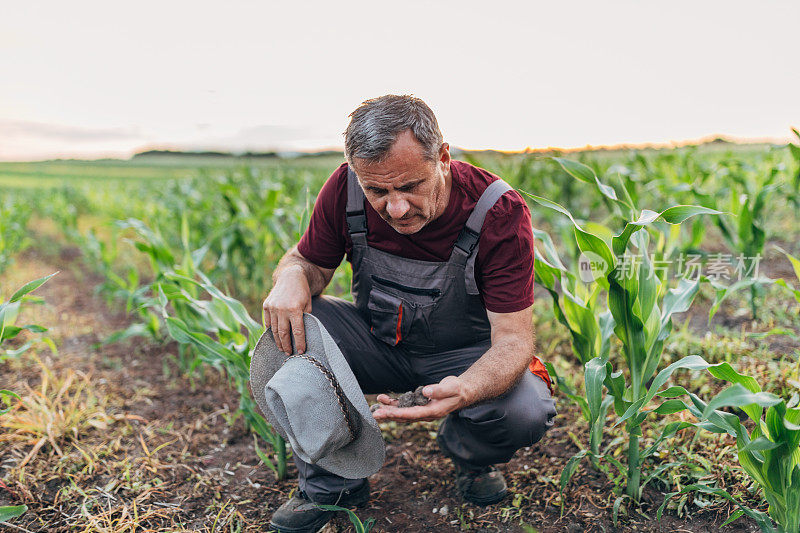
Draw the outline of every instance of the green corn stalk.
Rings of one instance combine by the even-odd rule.
[[[32,242],[27,229],[28,223],[33,210],[26,204],[19,201],[15,194],[7,194],[0,204],[0,273],[7,269],[13,261],[13,257],[28,247]]]
[[[603,397],[603,386],[612,398],[616,414],[625,422],[628,435],[627,469],[615,464],[627,478],[626,495],[637,502],[642,491],[641,472],[644,460],[658,449],[651,446],[642,453],[639,442],[643,423],[650,411],[645,410],[645,398],[656,391],[650,383],[658,369],[664,345],[672,330],[672,314],[687,311],[698,291],[701,280],[681,280],[677,287],[671,289],[654,273],[647,232],[640,231],[660,220],[674,226],[697,214],[720,214],[716,210],[700,206],[680,205],[657,212],[645,209],[638,212],[629,194],[623,188],[624,198],[618,197],[615,189],[600,181],[591,168],[571,160],[557,159],[567,172],[577,179],[594,185],[627,219],[621,232],[612,236],[610,244],[600,236],[581,226],[563,206],[541,197],[525,193],[538,204],[566,215],[573,224],[575,240],[581,252],[597,259],[602,268],[596,282],[607,291],[607,305],[614,322],[613,330],[622,347],[623,360],[630,379],[627,383],[622,371],[614,372],[607,354],[595,356],[585,363],[586,398],[592,418],[601,425],[600,414],[607,400]],[[624,275],[622,267],[634,247],[643,262],[637,275]],[[580,457],[571,466],[565,469],[567,481]],[[666,433],[678,431],[678,426],[668,426]],[[666,414],[670,409],[664,408],[658,414]],[[562,475],[562,488],[565,480]]]
[[[797,302],[800,304],[800,260],[779,247],[775,247],[784,254],[791,263],[798,282],[798,288],[794,287],[791,282],[781,279],[776,280],[776,284],[780,285],[793,295]]]
[[[765,218],[770,198],[780,185],[776,181],[779,175],[779,167],[773,167],[764,180],[754,180],[742,169],[743,165],[739,164],[725,175],[727,186],[716,194],[701,194],[696,191],[695,196],[703,205],[716,209],[723,209],[735,217],[721,216],[716,218],[715,222],[730,252],[745,261],[763,257],[766,240],[766,233],[764,228]],[[763,277],[757,278],[751,277],[739,281],[730,287],[728,294],[740,289],[748,289],[752,317],[756,320],[758,312],[757,299],[764,287],[773,281]],[[718,198],[728,196],[726,204],[721,203]]]
[[[355,512],[350,509],[336,505],[315,504],[318,508],[330,511],[341,511],[346,512],[356,532],[357,533],[369,533],[375,525],[375,518],[368,518],[366,521],[362,522]]]
[[[788,407],[786,402],[774,394],[763,392],[755,379],[738,373],[727,363],[711,365],[696,355],[684,359],[683,367],[695,370],[705,369],[716,378],[733,383],[706,403],[679,385],[660,390],[657,395],[669,399],[661,405],[669,405],[672,412],[687,409],[700,421],[693,426],[715,433],[727,433],[736,438],[739,463],[745,471],[760,487],[769,506],[769,517],[760,512],[742,505],[723,489],[701,485],[692,485],[679,492],[668,494],[658,513],[659,518],[670,497],[697,490],[718,495],[736,503],[739,509],[727,522],[745,514],[754,519],[765,533],[776,531],[769,519],[775,520],[778,533],[797,533],[800,529],[800,409]],[[736,415],[718,410],[724,407],[736,407],[741,409],[754,425],[750,431]],[[660,387],[667,381],[660,376],[656,378]],[[680,400],[679,396],[689,396],[690,404]]]
[[[288,453],[284,441],[261,416],[249,390],[250,355],[265,328],[251,317],[242,303],[222,291],[197,267],[208,251],[208,244],[193,250],[190,245],[189,219],[184,215],[181,225],[181,251],[177,254],[164,240],[160,231],[150,229],[142,220],[128,219],[120,225],[135,230],[139,237],[135,243],[135,247],[149,256],[154,276],[150,290],[157,296],[141,304],[146,310],[157,311],[169,337],[178,342],[181,355],[181,370],[191,372],[201,364],[206,364],[226,374],[239,395],[239,407],[237,414],[242,414],[246,426],[271,445],[276,454],[274,462],[257,448],[257,452],[267,466],[274,471],[278,480],[286,477]]]
[[[252,319],[240,302],[224,294],[212,284],[208,278],[200,272],[195,272],[193,278],[174,272],[165,272],[162,281],[156,285],[160,307],[169,335],[180,344],[191,346],[202,362],[225,371],[239,395],[239,412],[244,416],[245,424],[272,446],[276,453],[275,463],[265,461],[280,480],[286,477],[287,453],[284,440],[266,422],[260,414],[249,390],[250,355],[264,330],[263,326]],[[193,289],[200,289],[210,296],[211,300],[200,300]]]
[[[0,524],[1,524],[21,515],[27,511],[27,506],[23,505],[17,506],[0,506]],[[0,416],[8,412],[11,408],[3,408],[3,404],[11,406],[7,402],[12,398],[19,400],[19,396],[14,392],[4,389],[0,389]]]
[[[537,242],[542,243],[545,253],[536,253],[534,264],[536,282],[543,286],[553,298],[553,311],[557,320],[569,330],[572,340],[571,349],[578,360],[583,366],[596,357],[607,359],[610,348],[609,340],[613,332],[614,321],[609,310],[603,308],[599,298],[602,287],[597,283],[585,284],[562,263],[550,237],[546,232],[534,228],[534,236]],[[548,371],[553,377],[559,389],[580,407],[583,415],[590,427],[589,457],[594,467],[598,469],[603,426],[608,409],[611,404],[610,397],[603,400],[597,405],[578,395],[566,381],[558,375],[554,367],[547,362]],[[564,297],[558,291],[559,285]]]
[[[19,396],[12,391],[4,389],[0,389],[0,415],[6,414],[10,410],[11,402],[10,404],[11,399],[15,399],[19,400]],[[5,403],[8,407],[4,408],[2,407]]]
[[[17,517],[23,514],[27,511],[27,506],[23,505],[17,506],[0,506],[0,524],[6,523],[13,518]]]
[[[44,327],[34,324],[19,326],[15,325],[21,305],[26,302],[41,303],[41,299],[29,295],[56,274],[57,272],[27,283],[19,289],[5,302],[0,302],[0,347],[4,342],[16,337],[25,330],[35,333],[42,333],[48,331]],[[28,350],[33,343],[29,341],[18,348],[0,351],[0,361],[18,356]]]
[[[792,187],[792,191],[789,198],[796,208],[800,208],[800,145],[796,145],[790,142],[788,146],[791,154],[795,162],[797,167],[793,177],[791,185]],[[792,131],[796,137],[800,140],[800,131],[792,127]]]
[[[47,329],[37,325],[16,326],[15,322],[21,305],[26,302],[39,301],[27,295],[39,287],[57,273],[47,276],[27,283],[13,294],[8,301],[0,303],[0,348],[3,342],[14,338],[21,332],[25,330],[35,333],[42,333]],[[6,522],[27,512],[27,505],[18,506],[0,506],[0,523]],[[18,400],[19,396],[14,392],[4,389],[0,389],[0,416],[8,412],[10,408],[8,401],[13,398]],[[8,357],[16,357],[25,351],[31,346],[30,342],[17,349],[0,352],[0,361]],[[7,409],[3,405],[9,405]]]

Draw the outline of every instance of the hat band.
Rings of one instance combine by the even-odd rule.
[[[303,354],[295,354],[287,357],[287,359],[298,357],[307,360],[320,370],[330,383],[336,396],[345,421],[352,440],[356,440],[356,432],[352,421],[347,409],[345,396],[342,390],[331,371],[326,368],[321,362],[314,358]]]

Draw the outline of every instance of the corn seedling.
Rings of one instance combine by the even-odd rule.
[[[796,331],[785,328],[774,328],[769,331],[749,334],[749,338],[760,339],[775,335],[784,335],[789,337],[796,341],[800,341],[800,334]],[[793,282],[780,278],[774,281],[778,285],[782,287],[794,297],[796,301],[800,304],[800,288],[795,288]],[[785,255],[791,264],[798,283],[800,283],[800,259],[798,259],[781,248],[777,246],[775,247]]]
[[[25,505],[20,505],[18,506],[0,506],[0,523],[6,522],[11,519],[19,516],[28,510]],[[10,411],[10,401],[13,397],[13,399],[19,400],[19,396],[10,390],[0,389],[0,417]],[[9,407],[4,408],[3,405],[9,405]]]
[[[0,389],[0,415],[6,414],[10,409],[12,399],[19,400],[19,395],[12,391],[4,389]],[[7,407],[3,407],[4,404]]]
[[[27,506],[23,505],[16,506],[0,506],[0,524],[5,523],[12,519],[17,517],[23,514],[27,511]]]
[[[39,301],[27,295],[39,287],[55,274],[35,280],[26,284],[12,295],[7,302],[0,303],[0,349],[5,341],[15,338],[21,331],[26,330],[36,333],[43,333],[47,329],[37,325],[15,326],[16,319],[21,305],[27,301]],[[0,392],[0,416],[5,415],[13,409],[10,403],[11,398],[17,400],[17,406],[21,403],[19,395],[3,388]],[[28,508],[24,505],[17,506],[0,506],[0,524],[25,513]],[[31,346],[29,342],[16,349],[0,351],[0,361],[6,358],[19,356]],[[0,419],[0,426],[5,427],[5,421]],[[1,441],[6,435],[0,435]]]
[[[571,348],[578,361],[584,365],[596,357],[608,359],[610,347],[609,340],[613,333],[614,319],[599,299],[602,288],[600,284],[592,281],[585,283],[562,263],[549,235],[542,231],[534,229],[534,237],[543,245],[544,253],[535,253],[535,280],[546,289],[553,299],[553,311],[557,320],[568,329],[571,336]],[[549,372],[559,389],[563,393],[580,407],[583,416],[590,428],[589,456],[595,468],[599,468],[600,449],[603,426],[611,401],[610,397],[604,398],[600,405],[590,405],[585,398],[576,393],[570,385],[556,371],[552,364],[546,363]]]
[[[181,369],[188,373],[204,363],[225,372],[238,392],[240,404],[238,412],[244,416],[245,424],[272,446],[275,453],[275,461],[270,460],[259,448],[259,455],[280,480],[286,476],[288,454],[285,442],[262,417],[249,392],[249,376],[250,354],[264,328],[252,319],[241,302],[223,293],[196,265],[201,263],[208,250],[207,245],[195,250],[190,247],[190,234],[188,220],[184,216],[181,226],[182,254],[179,259],[157,230],[152,230],[140,220],[130,219],[119,225],[134,229],[140,238],[134,245],[149,256],[155,279],[150,289],[158,296],[145,302],[141,308],[149,313],[157,311],[166,327],[167,334],[179,344]],[[201,293],[207,294],[211,299],[200,299]]]
[[[759,180],[750,179],[742,164],[738,164],[731,170],[727,169],[726,187],[717,194],[695,194],[702,205],[726,210],[732,217],[727,214],[715,218],[715,222],[731,254],[717,254],[719,260],[727,259],[736,270],[744,273],[745,277],[730,286],[727,291],[728,295],[740,289],[748,289],[752,318],[756,320],[758,308],[757,299],[763,291],[763,287],[773,281],[766,278],[756,276],[758,262],[763,257],[766,238],[764,224],[770,196],[781,185],[776,182],[779,175],[779,167],[773,167],[765,179]],[[718,200],[719,196],[727,197],[727,204]]]
[[[787,407],[787,402],[774,394],[763,392],[755,379],[738,373],[727,363],[710,365],[695,355],[685,367],[697,370],[706,368],[714,377],[733,383],[706,403],[683,387],[673,386],[659,392],[659,396],[670,398],[665,404],[671,403],[675,409],[686,408],[700,421],[694,426],[715,433],[726,433],[736,438],[739,463],[745,471],[760,487],[769,506],[769,516],[741,504],[723,489],[696,484],[685,487],[682,491],[669,494],[658,512],[659,517],[669,498],[678,494],[694,491],[712,493],[736,503],[740,507],[726,523],[744,514],[754,519],[764,533],[775,532],[769,517],[777,524],[777,533],[794,533],[800,530],[800,409]],[[739,407],[754,425],[751,431],[736,415],[719,410],[725,407]],[[687,395],[691,401],[687,404],[676,397]],[[660,387],[667,380],[657,380]]]
[[[44,327],[32,324],[20,326],[15,325],[21,305],[25,303],[42,303],[41,299],[28,295],[39,287],[52,277],[55,273],[48,276],[29,282],[15,292],[7,302],[0,302],[0,361],[18,356],[28,350],[33,343],[29,341],[14,349],[1,350],[3,343],[16,337],[24,330],[34,333],[42,333],[48,330]]]
[[[720,213],[707,207],[679,205],[657,212],[645,209],[638,213],[629,194],[619,199],[615,190],[599,180],[592,169],[574,161],[557,159],[568,173],[577,179],[595,185],[602,195],[615,205],[620,213],[629,217],[620,233],[612,236],[610,244],[600,236],[582,227],[564,207],[543,197],[527,194],[538,204],[566,215],[573,224],[575,240],[580,251],[596,263],[592,274],[598,285],[607,291],[607,305],[614,322],[613,330],[622,347],[622,354],[630,381],[626,382],[622,371],[614,372],[608,356],[597,355],[585,363],[585,378],[586,399],[592,421],[591,433],[603,431],[594,426],[603,424],[602,410],[607,401],[604,397],[603,386],[608,390],[620,423],[625,420],[628,439],[627,469],[612,457],[605,455],[626,477],[626,496],[635,501],[639,500],[642,487],[641,471],[644,460],[656,451],[660,442],[681,428],[669,426],[655,444],[644,451],[640,450],[639,438],[642,434],[642,424],[651,411],[645,410],[646,398],[652,389],[651,381],[659,366],[664,344],[672,329],[672,314],[687,311],[699,289],[700,279],[693,281],[682,279],[675,288],[669,289],[654,271],[647,232],[642,230],[658,220],[675,225],[695,215]],[[562,489],[587,451],[583,450],[569,461],[562,475]],[[630,267],[634,250],[641,263],[638,269]],[[661,415],[670,412],[668,407],[655,411]]]
[[[151,250],[154,265],[160,269],[153,287],[158,296],[158,307],[169,335],[183,347],[193,350],[197,357],[197,361],[208,364],[226,373],[239,393],[240,406],[238,411],[243,414],[246,425],[271,445],[276,453],[275,462],[269,461],[264,454],[259,454],[280,480],[286,476],[287,454],[285,442],[269,425],[259,413],[248,388],[249,378],[250,354],[264,330],[263,326],[251,318],[243,304],[219,290],[204,274],[194,267],[199,256],[190,252],[185,241],[183,262],[169,269],[159,257],[157,245],[145,244],[139,248]],[[201,292],[212,298],[208,300],[200,299]],[[150,235],[142,225],[139,234]]]
[[[180,344],[191,346],[201,361],[226,372],[239,394],[239,410],[244,416],[245,424],[272,446],[276,453],[275,463],[266,459],[265,464],[273,470],[279,480],[286,476],[287,454],[285,442],[266,422],[259,412],[249,390],[250,355],[264,330],[263,326],[252,319],[240,302],[222,293],[200,272],[194,272],[197,279],[173,272],[166,272],[163,281],[157,284],[159,304],[169,335]],[[202,300],[197,296],[198,289],[211,296],[211,300]],[[265,454],[260,453],[262,460],[266,458]]]
[[[788,147],[796,165],[796,169],[792,179],[792,190],[789,197],[795,208],[800,208],[800,146],[789,142]],[[792,131],[796,137],[800,140],[800,131],[792,127]]]
[[[797,289],[793,286],[792,282],[781,279],[776,280],[776,283],[784,288],[791,293],[800,305],[800,260],[779,247],[775,247],[787,257],[791,264],[798,283]]]
[[[341,511],[346,512],[357,533],[369,533],[375,525],[375,518],[369,518],[363,523],[353,510],[336,505],[314,504],[320,508],[329,511]]]
[[[14,194],[4,195],[3,200],[0,204],[0,275],[12,262],[14,256],[29,246],[32,241],[27,230],[28,222],[33,212],[30,207],[18,201]]]

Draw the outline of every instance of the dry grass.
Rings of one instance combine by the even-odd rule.
[[[41,381],[37,391],[25,383],[25,389],[11,409],[0,421],[0,426],[4,431],[0,435],[0,443],[7,443],[11,445],[34,445],[16,467],[22,467],[35,457],[45,445],[49,443],[51,452],[63,457],[62,446],[71,441],[77,441],[81,435],[92,428],[106,431],[116,418],[106,413],[107,398],[95,396],[89,376],[79,371],[67,369],[57,374],[48,369],[37,355],[33,353],[32,357],[41,369]]]
[[[30,367],[37,367],[39,387],[33,388],[21,382],[20,398],[0,421],[0,470],[5,481],[0,483],[0,505],[5,492],[15,502],[25,502],[30,508],[22,531],[130,532],[135,531],[241,531],[245,520],[235,503],[221,496],[221,482],[225,483],[223,469],[197,468],[198,457],[189,452],[192,431],[215,431],[205,424],[210,418],[196,420],[176,430],[160,421],[150,422],[137,414],[121,412],[134,398],[141,403],[142,395],[132,395],[128,398],[114,395],[106,388],[98,389],[102,380],[74,368],[62,366],[64,361],[45,363],[34,353],[24,355]],[[188,523],[184,504],[188,499],[207,502],[202,525]],[[77,365],[72,359],[66,366]]]

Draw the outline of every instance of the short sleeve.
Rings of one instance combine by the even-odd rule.
[[[534,303],[534,241],[531,223],[531,216],[527,205],[517,191],[509,191],[502,196],[487,214],[482,229],[476,261],[476,281],[487,310],[499,313],[508,313],[523,310]]]
[[[298,243],[298,250],[300,254],[314,264],[323,268],[334,268],[338,267],[345,253],[344,222],[344,213],[346,201],[346,165],[342,165],[330,176],[321,189],[315,203],[308,227]]]

